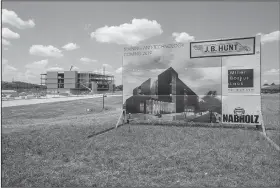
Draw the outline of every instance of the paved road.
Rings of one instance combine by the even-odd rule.
[[[99,98],[103,96],[101,95],[93,95],[95,96],[90,95],[92,96],[88,96],[72,97],[67,97],[51,98],[33,99],[28,99],[16,100],[2,101],[2,108],[6,107],[17,106],[29,105],[33,104],[48,103],[56,102],[69,101],[77,100],[82,99],[95,98]],[[107,97],[121,96],[123,95],[107,95]]]

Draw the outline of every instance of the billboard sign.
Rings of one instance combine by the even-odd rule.
[[[227,39],[217,40],[205,41],[201,41],[191,42],[190,45],[190,58],[196,58],[215,57],[229,56],[244,55],[251,55],[255,54],[255,47],[254,49],[255,43],[255,37],[251,37],[247,38]]]
[[[258,37],[218,40],[203,42],[180,43],[126,47],[124,50],[123,61],[123,101],[126,113],[130,114],[131,120],[155,122],[166,122],[181,121],[202,123],[253,124],[259,124],[261,120],[259,107],[260,103],[260,42]],[[222,57],[222,63],[220,58],[212,58],[206,61],[199,59],[190,59],[198,57]],[[249,96],[254,96],[254,99],[248,99]]]

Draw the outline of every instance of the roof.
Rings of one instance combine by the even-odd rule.
[[[170,67],[164,71],[158,75],[158,76],[165,73],[166,72],[170,71],[174,72],[178,77],[178,73],[171,67]]]

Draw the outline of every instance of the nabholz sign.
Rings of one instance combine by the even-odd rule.
[[[255,37],[250,37],[246,38],[226,39],[217,40],[205,41],[201,41],[191,42],[190,45],[190,58],[216,57],[227,56],[249,55],[251,55],[255,54]]]
[[[231,124],[243,124],[260,125],[262,122],[261,105],[260,96],[256,95],[255,96],[245,95],[244,96],[240,95],[231,95],[227,96],[223,96],[222,103],[222,107],[223,111],[222,116],[222,123]]]

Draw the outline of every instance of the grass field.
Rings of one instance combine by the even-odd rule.
[[[120,114],[122,105],[122,97],[111,97],[106,99],[106,110],[101,112],[102,99],[92,99],[17,107],[2,108],[2,187],[14,186],[25,187],[44,187],[48,186],[59,187],[75,187],[79,186],[93,187],[112,186],[116,187],[177,186],[221,186],[225,187],[258,186],[262,187],[273,186],[279,186],[280,162],[279,154],[257,131],[251,130],[193,127],[171,127],[138,125],[124,126],[101,135],[88,138],[89,135],[114,126]],[[272,121],[277,121],[273,110],[267,111],[263,116]],[[275,99],[264,98],[265,104],[273,100],[275,106]],[[86,108],[94,108],[94,112],[85,112]],[[279,124],[271,123],[271,127],[279,128]],[[268,104],[266,108],[272,108]]]
[[[274,130],[268,130],[266,131],[268,136],[277,144],[280,146],[280,94],[266,94],[262,96],[262,108],[264,123],[266,128],[271,129],[276,129]]]

